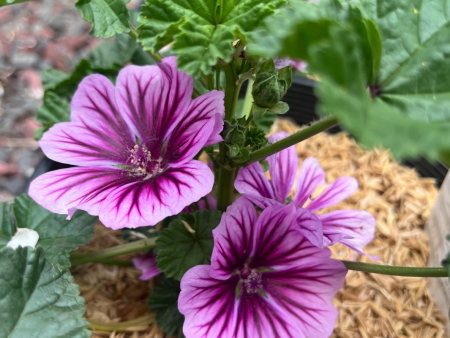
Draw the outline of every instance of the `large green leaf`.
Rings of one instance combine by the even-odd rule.
[[[447,0],[400,1],[384,0],[370,1],[363,1],[366,12],[376,22],[382,38],[382,48],[381,67],[377,83],[381,88],[381,98],[390,104],[396,107],[404,114],[416,120],[427,122],[450,122],[450,79],[448,75],[450,71],[450,7]]]
[[[362,51],[356,48],[358,36],[351,31],[336,28],[331,31],[332,38],[330,42],[322,42],[312,48],[312,62],[310,66],[313,71],[321,75],[322,81],[317,88],[317,93],[320,103],[319,109],[322,114],[332,114],[336,116],[345,128],[347,128],[360,143],[367,147],[383,146],[391,149],[394,155],[399,158],[411,156],[424,155],[430,158],[437,158],[444,149],[450,149],[450,127],[449,123],[425,122],[409,118],[394,106],[388,104],[379,97],[372,97],[366,87],[367,79],[365,75]]]
[[[130,20],[130,14],[126,5],[131,0],[78,0],[75,6],[81,13],[84,19],[92,24],[91,35],[98,37],[109,38],[117,34],[127,33],[130,32],[129,22]]]
[[[152,312],[156,313],[156,320],[159,327],[162,327],[165,333],[170,336],[176,335],[180,338],[184,338],[183,330],[184,316],[178,311],[178,298],[181,291],[179,281],[172,278],[167,278],[164,273],[159,276],[158,284],[153,288],[152,293],[149,299],[149,306]]]
[[[450,8],[445,0],[434,1],[372,0],[351,1],[351,5],[344,1],[330,0],[321,1],[319,5],[293,0],[289,8],[267,19],[263,27],[252,35],[248,52],[269,57],[277,54],[308,60],[311,71],[319,75],[322,81],[317,90],[321,105],[321,112],[335,115],[346,129],[350,131],[360,143],[367,147],[380,146],[389,147],[397,158],[422,156],[434,159],[450,151],[450,81],[447,74],[450,70],[450,25],[447,19],[450,15]]]
[[[18,228],[26,228],[34,230],[39,234],[39,240],[37,244],[45,250],[46,258],[52,262],[56,262],[63,266],[71,266],[69,256],[70,252],[77,249],[80,245],[84,245],[89,243],[88,239],[93,236],[93,227],[97,222],[96,218],[80,210],[76,211],[69,221],[66,219],[67,215],[54,214],[39,205],[30,197],[25,193],[14,199],[14,204],[13,208],[16,224]]]
[[[200,0],[185,1],[181,0],[147,0],[138,21],[142,24],[138,27],[139,39],[145,49],[155,53],[168,44],[175,41],[173,49],[179,56],[179,65],[181,69],[185,69],[189,74],[198,75],[201,71],[206,74],[210,74],[210,67],[216,64],[218,58],[229,61],[233,52],[232,43],[237,37],[245,41],[247,33],[258,27],[262,20],[273,13],[276,8],[284,4],[284,0],[236,0],[232,1]]]
[[[6,338],[89,338],[92,334],[87,328],[89,324],[83,317],[85,312],[84,299],[79,296],[79,289],[67,268],[63,268],[47,260],[43,249],[39,247],[35,250],[30,247],[24,248],[19,247],[15,250],[8,248],[0,252],[0,337]]]
[[[171,222],[168,228],[161,231],[160,235],[157,241],[158,254],[156,259],[158,263],[158,268],[169,277],[173,277],[180,280],[186,271],[195,266],[201,264],[210,264],[211,257],[214,244],[212,230],[219,224],[221,217],[221,212],[217,210],[206,210],[202,211],[197,211],[193,214],[182,214],[181,219]],[[184,223],[187,223],[195,232],[190,232]]]

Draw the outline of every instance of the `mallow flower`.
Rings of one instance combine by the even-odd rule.
[[[220,134],[223,127],[224,109],[223,92],[212,91],[191,101],[193,78],[177,70],[176,57],[167,57],[155,66],[126,66],[118,75],[115,86],[103,75],[90,75],[81,82],[71,102],[71,122],[59,123],[46,132],[39,144],[47,156],[56,161],[79,166],[46,173],[32,182],[29,194],[39,204],[55,213],[72,215],[76,209],[82,209],[93,215],[98,215],[102,223],[113,229],[153,225],[168,216],[176,214],[211,191],[215,177],[207,165],[192,158],[204,147],[222,141]]]
[[[181,291],[178,301],[179,311],[186,316],[183,329],[186,338],[241,338],[250,337],[279,338],[330,337],[338,314],[331,300],[343,284],[347,270],[342,262],[331,259],[329,249],[317,248],[299,232],[295,219],[296,211],[294,205],[274,205],[267,208],[258,217],[254,205],[244,197],[240,197],[228,208],[217,228],[213,230],[214,244],[211,265],[199,265],[188,270],[181,280]]]
[[[271,180],[268,180],[260,164],[256,162],[242,169],[236,178],[235,187],[237,191],[263,209],[272,205],[279,205],[285,203],[294,184],[298,163],[298,159],[294,145],[267,158],[269,163]],[[299,222],[303,234],[314,244],[319,247],[332,245],[339,242],[360,253],[375,259],[378,257],[368,255],[363,252],[364,246],[373,239],[376,223],[374,217],[366,211],[354,210],[337,210],[321,215],[312,215],[321,221],[322,226],[314,228],[314,223]],[[340,177],[330,184],[325,186],[325,173],[315,158],[309,157],[303,163],[297,178],[296,192],[292,202],[299,210],[306,209],[312,212],[331,206],[343,200],[355,192],[359,186],[356,179],[352,177]],[[281,132],[270,137],[269,142],[275,142],[286,137],[289,133]],[[305,215],[299,212],[303,220]],[[304,226],[308,223],[312,226]]]

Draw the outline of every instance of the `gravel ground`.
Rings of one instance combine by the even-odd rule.
[[[24,191],[28,179],[43,156],[34,137],[35,131],[40,127],[34,116],[42,101],[43,93],[40,77],[40,73],[47,68],[54,68],[64,71],[70,71],[80,58],[87,57],[89,53],[101,40],[89,36],[90,25],[83,20],[80,14],[74,7],[75,0],[44,0],[36,2],[18,4],[0,8],[0,202],[10,201],[16,196]]]

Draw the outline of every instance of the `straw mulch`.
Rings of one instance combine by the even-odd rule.
[[[300,162],[310,156],[316,157],[325,170],[328,182],[334,181],[337,177],[349,175],[358,179],[361,188],[347,200],[323,212],[335,209],[354,209],[367,210],[377,218],[376,238],[366,247],[368,253],[380,257],[379,263],[403,266],[426,266],[429,253],[424,225],[437,195],[437,190],[432,179],[419,178],[415,170],[398,165],[386,150],[364,151],[344,133],[333,135],[322,133],[296,146]],[[346,282],[333,301],[340,312],[332,338],[398,337],[411,338],[446,338],[444,327],[447,321],[438,311],[427,289],[426,279],[420,278],[394,277],[350,271],[346,278]],[[93,338],[164,338],[163,332],[157,327],[147,307],[147,300],[153,283],[138,281],[139,272],[135,269],[91,264],[73,268],[72,272],[81,289],[81,294],[86,300],[87,318],[102,322],[121,322],[143,317],[147,324],[137,326],[131,322],[127,332],[110,332],[94,331]],[[120,233],[98,226],[90,246],[81,248],[79,252],[88,252],[123,243]],[[371,259],[361,256],[338,244],[331,248],[334,258],[377,263]],[[273,128],[273,132],[283,130],[292,133],[299,129],[296,125],[286,120],[278,120]]]

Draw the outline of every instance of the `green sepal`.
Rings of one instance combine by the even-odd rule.
[[[284,114],[289,111],[289,105],[285,102],[279,101],[278,103],[268,109],[268,112],[273,113],[278,115],[283,114]]]
[[[156,242],[158,251],[157,257],[158,267],[162,272],[165,272],[168,277],[173,277],[180,280],[187,270],[197,265],[204,264],[210,264],[211,256],[214,244],[212,230],[219,224],[222,213],[217,210],[206,210],[202,211],[196,211],[192,214],[182,214],[180,219],[171,222],[168,228],[161,231],[159,238]],[[184,223],[185,221],[194,232],[193,234]]]

